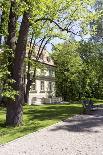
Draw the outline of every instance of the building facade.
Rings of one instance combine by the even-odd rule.
[[[37,68],[36,70],[36,74],[35,81],[32,85],[30,89],[29,96],[29,103],[30,105],[33,104],[51,103],[52,103],[54,98],[55,98],[55,66],[53,61],[49,54],[45,49],[42,53],[42,54],[39,60],[39,63],[43,65],[43,67],[41,68]],[[32,71],[31,69],[31,73],[32,75]]]

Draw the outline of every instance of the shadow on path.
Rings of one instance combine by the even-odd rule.
[[[94,133],[101,132],[101,130],[98,130],[100,129],[96,127],[103,126],[103,108],[99,108],[98,110],[92,113],[92,115],[82,115],[74,116],[73,118],[63,121],[64,122],[60,125],[55,126],[52,130],[51,128],[52,131],[62,130],[66,130],[72,132],[92,132]]]

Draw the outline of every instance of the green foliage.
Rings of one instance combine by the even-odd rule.
[[[103,93],[102,93],[103,91],[102,86],[103,88],[103,83],[101,82],[103,82],[102,78],[103,74],[103,64],[102,66],[103,62],[102,60],[103,55],[102,52],[103,54],[103,49],[102,44],[85,43],[83,43],[81,47],[81,49],[79,49],[80,55],[81,56],[85,67],[84,68],[83,75],[82,73],[83,81],[85,81],[85,87],[84,87],[86,91],[87,96],[92,97],[99,98],[103,98]]]
[[[102,45],[98,44],[96,45],[92,43],[80,42],[80,43],[75,42],[73,43],[64,43],[60,45],[57,46],[52,56],[53,56],[55,62],[57,67],[56,72],[56,79],[57,95],[59,96],[61,95],[64,99],[65,100],[74,100],[79,99],[82,97],[88,97],[103,98],[103,78],[102,80],[103,72],[103,58],[102,60],[103,54],[102,55],[103,51]]]
[[[8,32],[7,30],[8,26],[8,23],[7,23],[9,16],[9,15],[10,1],[6,0],[4,1],[6,2],[2,1],[0,3],[0,7],[2,12],[0,24],[0,35],[7,36]]]
[[[66,100],[76,98],[75,90],[79,91],[80,88],[78,86],[79,82],[78,80],[82,67],[82,62],[77,51],[77,49],[79,45],[78,43],[65,43],[57,46],[57,51],[54,52],[52,56],[53,56],[55,62],[57,67],[56,72],[56,80],[57,90],[57,94],[63,96],[64,100]]]
[[[35,33],[36,35],[41,34],[40,30],[42,27],[46,27],[46,29],[52,27],[59,30],[59,29],[63,30],[64,29],[69,32],[71,32],[71,27],[74,22],[78,22],[78,20],[81,24],[81,26],[84,30],[82,31],[86,31],[87,30],[87,26],[91,20],[92,21],[98,18],[99,14],[100,13],[91,12],[88,8],[93,6],[93,5],[95,2],[95,0],[89,1],[91,0],[82,0],[84,1],[78,0],[74,0],[76,1],[70,0],[60,0],[56,1],[52,0],[29,0],[26,1],[16,0],[16,6],[13,8],[16,13],[17,19],[22,18],[22,16],[24,12],[25,11],[30,13],[30,22],[31,26],[35,31]],[[4,30],[0,33],[7,35],[8,24],[9,18],[10,5],[11,1],[9,0],[5,0],[7,1],[2,1],[1,5],[3,17],[2,28],[0,29]],[[20,24],[19,20],[17,20],[17,36]],[[59,28],[58,26],[59,24]]]
[[[1,95],[5,97],[10,98],[14,100],[15,99],[15,95],[17,95],[17,93],[14,89],[13,91],[12,85],[15,81],[13,79],[9,79],[10,75],[10,72],[8,71],[8,67],[10,64],[8,60],[8,57],[9,55],[12,51],[6,47],[5,46],[1,46],[0,59],[0,81]]]

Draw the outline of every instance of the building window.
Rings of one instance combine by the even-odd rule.
[[[44,81],[41,81],[40,87],[42,92],[43,90],[44,92],[45,87],[44,89]]]
[[[43,60],[43,56],[44,58],[43,54],[40,54],[40,59]]]
[[[34,75],[34,72],[32,70],[30,73],[30,78],[32,79]]]
[[[31,86],[31,91],[35,91],[36,89],[36,83],[33,83]]]
[[[49,76],[53,76],[54,78],[55,74],[55,73],[53,69],[49,69]]]
[[[49,69],[49,76],[52,76],[53,73],[51,69]]]
[[[41,69],[41,74],[42,76],[46,74],[45,73],[44,69]]]
[[[52,82],[49,82],[49,91],[52,91]]]
[[[47,61],[50,62],[50,57],[47,57]]]

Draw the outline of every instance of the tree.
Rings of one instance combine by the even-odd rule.
[[[103,54],[102,45],[95,44],[90,42],[73,42],[69,43],[67,42],[56,46],[53,55],[52,55],[57,66],[56,73],[56,88],[57,92],[55,93],[59,96],[61,96],[65,99],[63,100],[75,100],[80,99],[83,97],[89,98],[93,97],[98,98],[103,98],[103,78],[102,80],[103,72]],[[62,54],[62,58],[61,56]]]
[[[56,86],[57,94],[58,96],[62,96],[65,101],[72,100],[78,98],[79,98],[80,94],[79,96],[81,90],[80,89],[80,75],[82,68],[82,62],[80,57],[78,53],[78,51],[79,43],[73,42],[75,43],[70,43],[66,42],[66,43],[61,44],[57,46],[53,54],[54,61],[57,67],[56,72]],[[62,58],[61,56],[62,54]]]

